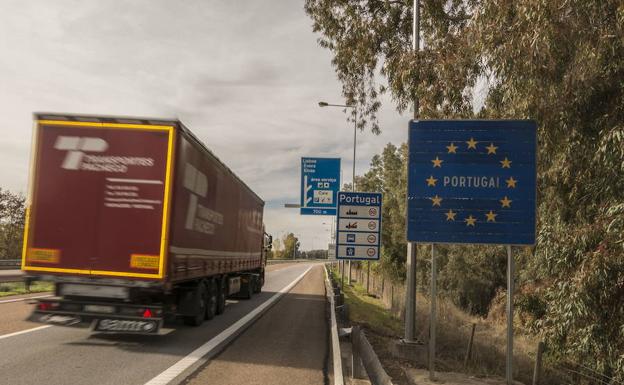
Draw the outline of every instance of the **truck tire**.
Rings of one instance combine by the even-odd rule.
[[[261,276],[254,276],[253,281],[253,293],[255,293],[256,294],[261,292],[262,288],[262,281],[260,277]]]
[[[219,315],[224,313],[226,305],[227,291],[227,282],[225,278],[218,280],[217,289],[218,293],[217,294],[217,303],[216,314]]]
[[[207,282],[207,297],[205,317],[206,320],[211,320],[216,316],[217,312],[217,298],[218,292],[216,280],[212,279]]]
[[[254,291],[255,280],[253,276],[249,276],[248,279],[247,283],[245,283],[241,289],[241,294],[244,299],[251,299]]]
[[[207,300],[207,293],[205,283],[201,282],[196,289],[197,292],[195,296],[194,311],[195,315],[189,316],[184,316],[184,324],[191,326],[200,326],[203,322],[206,316]]]

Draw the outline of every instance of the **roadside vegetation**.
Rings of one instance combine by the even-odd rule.
[[[563,1],[537,0],[507,1],[421,1],[422,51],[411,51],[412,1],[360,1],[306,0],[305,8],[319,37],[319,44],[332,52],[332,64],[342,85],[345,104],[357,105],[358,127],[378,132],[382,129],[406,129],[381,127],[376,118],[384,94],[407,119],[415,96],[420,99],[420,119],[534,119],[538,125],[538,226],[536,247],[516,249],[518,328],[546,342],[546,359],[555,364],[573,363],[581,364],[605,384],[624,383],[624,237],[624,3],[616,0],[594,1],[579,0]],[[440,296],[466,313],[495,325],[503,315],[506,259],[502,247],[470,246],[440,246],[438,256]],[[370,170],[357,179],[358,190],[384,192],[382,260],[376,268],[387,278],[401,283],[405,276],[405,206],[407,145],[390,144],[371,160]],[[427,247],[418,247],[418,282],[421,293],[427,293],[430,267]],[[585,384],[593,381],[580,376],[575,383]]]
[[[22,195],[13,193],[5,189],[0,188],[0,260],[5,259],[17,259],[21,258],[21,251],[24,226],[24,221],[25,199]]]
[[[0,297],[4,297],[8,296],[34,293],[47,292],[51,292],[54,288],[52,283],[48,282],[34,281],[30,286],[29,290],[27,290],[24,283],[22,282],[0,283]]]

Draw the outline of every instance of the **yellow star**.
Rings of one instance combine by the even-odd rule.
[[[510,177],[510,178],[506,180],[507,186],[509,188],[515,188],[517,180],[516,180],[512,177]]]
[[[476,222],[478,220],[471,215],[469,217],[465,219],[465,221],[467,226],[472,226],[474,227]]]
[[[426,179],[428,187],[429,186],[434,186],[435,188],[437,180],[439,179],[436,179],[432,176],[431,176],[427,179]]]
[[[448,153],[452,153],[456,154],[457,145],[456,147],[453,142],[448,146],[445,147],[448,149]]]
[[[502,164],[502,168],[510,168],[512,161],[508,160],[508,159],[506,156],[505,159],[501,161],[498,161]]]
[[[506,195],[502,200],[500,200],[501,203],[503,208],[506,207],[510,208],[513,201],[508,199]]]
[[[491,209],[489,212],[484,215],[487,217],[487,222],[496,222],[496,220],[495,219],[498,214],[495,214]]]
[[[430,198],[432,201],[432,206],[440,206],[441,203],[443,199],[437,195],[434,197]]]
[[[476,149],[476,145],[479,143],[476,141],[471,137],[469,141],[466,141],[466,142],[468,145],[468,149],[473,148],[471,149]]]
[[[453,210],[449,210],[445,215],[446,215],[447,221],[455,221],[455,217],[457,213],[453,212]]]
[[[496,151],[498,147],[493,145],[493,143],[490,144],[490,145],[485,148],[488,150],[487,154],[496,154]]]
[[[433,165],[434,168],[437,167],[441,168],[441,163],[442,165],[443,160],[439,159],[436,155],[436,159],[430,161],[434,164]]]

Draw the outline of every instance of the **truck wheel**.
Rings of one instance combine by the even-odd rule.
[[[217,285],[215,280],[211,279],[208,283],[206,308],[205,319],[209,320],[213,319],[217,313]]]
[[[242,289],[243,298],[246,299],[251,299],[252,297],[253,291],[254,293],[255,280],[253,276],[249,276],[247,283],[246,283]]]
[[[206,314],[207,300],[207,295],[206,288],[204,283],[200,283],[197,288],[197,294],[195,297],[195,302],[194,306],[195,310],[195,315],[191,316],[184,316],[184,324],[191,326],[200,326],[203,322],[205,318]]]
[[[219,282],[217,285],[217,292],[218,290],[217,299],[217,305],[216,314],[220,315],[224,313],[226,305],[227,289],[226,278],[219,280]]]
[[[253,293],[260,293],[262,289],[262,281],[260,277],[261,276],[254,276],[253,283]]]

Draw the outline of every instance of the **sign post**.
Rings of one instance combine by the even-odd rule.
[[[511,245],[533,245],[535,241],[536,151],[536,125],[534,121],[522,120],[490,121],[468,120],[464,121],[411,121],[409,135],[407,241],[432,244],[432,293],[430,353],[430,378],[435,374],[435,314],[436,278],[435,243],[464,244],[493,244],[506,245],[508,261],[507,280],[507,346],[506,373],[508,385],[513,383],[513,286],[514,266]]]
[[[336,196],[340,186],[340,158],[301,158],[301,192],[300,215],[336,215]]]
[[[338,211],[336,247],[336,259],[363,260],[379,260],[379,255],[381,232],[381,217],[382,193],[350,192],[341,192],[338,193]]]

